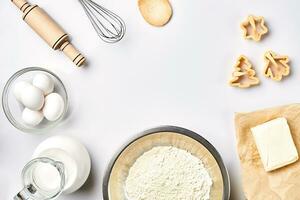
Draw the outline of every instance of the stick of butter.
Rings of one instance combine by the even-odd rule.
[[[253,134],[258,151],[263,164],[266,171],[271,171],[293,163],[298,160],[298,153],[292,138],[290,130],[286,118],[278,118],[257,126],[251,129],[252,133]]]

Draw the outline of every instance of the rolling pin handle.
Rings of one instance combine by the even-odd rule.
[[[69,41],[66,41],[61,45],[60,50],[66,55],[75,65],[79,67],[84,64],[86,59],[85,58]]]
[[[71,59],[74,64],[79,67],[84,64],[86,60],[84,56],[67,40],[69,40],[68,36],[60,26],[42,9],[36,5],[31,5],[25,0],[12,0],[10,1],[17,6],[23,13],[23,20],[54,50],[60,49],[69,59]]]
[[[30,4],[25,0],[10,0],[23,12],[24,12],[26,8],[30,6]]]

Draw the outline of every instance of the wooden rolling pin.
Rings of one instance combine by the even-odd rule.
[[[85,63],[85,58],[70,42],[68,36],[58,24],[42,9],[36,5],[31,5],[25,0],[11,0],[23,13],[23,20],[48,44],[51,48],[55,50],[59,49],[68,57],[69,57],[76,66],[80,66]]]

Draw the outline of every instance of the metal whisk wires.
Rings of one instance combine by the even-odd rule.
[[[91,0],[79,0],[79,1],[84,9],[84,10],[91,22],[95,30],[100,38],[104,41],[110,43],[114,43],[120,41],[123,37],[125,33],[125,29],[126,29],[124,21],[117,15],[109,10],[99,5]]]

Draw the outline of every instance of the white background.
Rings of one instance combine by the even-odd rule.
[[[97,0],[97,2],[118,13],[127,24],[127,31],[123,40],[116,44],[106,44],[97,37],[77,0],[31,0],[48,11],[64,28],[71,36],[74,45],[85,54],[89,62],[89,66],[78,70],[62,53],[53,51],[33,33],[31,29],[22,21],[20,11],[8,0],[0,0],[0,57],[1,62],[0,83],[1,90],[8,78],[19,69],[31,66],[38,66],[46,68],[57,74],[64,81],[70,97],[70,112],[65,121],[46,135],[29,135],[16,130],[8,121],[2,111],[0,115],[0,199],[4,200],[11,199],[21,187],[20,173],[23,167],[29,160],[36,146],[42,141],[50,136],[63,134],[77,137],[87,146],[92,158],[92,173],[86,185],[76,193],[61,197],[62,200],[93,200],[102,198],[102,179],[107,165],[114,153],[130,138],[140,131],[161,125],[175,125],[184,127],[197,132],[209,140],[220,152],[230,173],[232,185],[232,199],[243,200],[234,126],[234,112],[244,112],[272,106],[293,103],[299,101],[300,73],[300,31],[299,24],[300,14],[299,10],[300,4],[298,0],[281,1],[263,0],[171,0],[174,11],[174,16],[168,25],[162,28],[156,28],[147,24],[139,13],[136,0]],[[262,82],[261,86],[243,90],[229,87],[227,83],[232,71],[236,58],[241,54],[247,55],[255,67]],[[263,77],[263,53],[269,49],[291,57],[292,75],[278,83]],[[239,24],[249,14],[264,15],[271,32],[261,43],[243,40]]]

